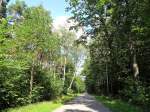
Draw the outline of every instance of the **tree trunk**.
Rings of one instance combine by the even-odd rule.
[[[0,8],[2,4],[2,0],[0,0]]]
[[[3,15],[2,12],[3,8],[2,4],[3,0],[0,0],[0,19],[1,19]]]
[[[63,86],[65,82],[66,72],[66,57],[65,56],[64,61],[63,74]]]
[[[33,86],[34,74],[34,61],[32,65],[31,71],[30,84],[30,94],[29,92],[30,98],[32,96]]]
[[[108,70],[108,66],[106,62],[106,71],[107,83],[107,94],[109,94],[109,81]]]
[[[55,80],[56,78],[56,67],[54,63],[53,74]]]
[[[69,87],[68,87],[67,91],[72,88],[72,85],[76,75],[75,71],[74,74],[74,75],[71,82]]]
[[[137,62],[136,55],[134,55],[133,58],[133,66],[134,76],[135,80],[139,74],[139,67]]]

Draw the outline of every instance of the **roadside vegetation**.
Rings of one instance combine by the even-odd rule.
[[[95,96],[96,100],[97,100],[103,104],[107,107],[113,112],[142,112],[142,109],[136,106],[134,106],[128,102],[125,102],[118,99],[114,99],[104,96]]]
[[[150,0],[67,0],[70,5],[67,9],[73,14],[72,19],[80,23],[73,27],[76,29],[82,27],[85,32],[78,42],[84,44],[89,50],[89,55],[85,63],[83,74],[86,78],[86,83],[87,91],[93,94],[109,96],[120,99],[126,102],[129,102],[142,108],[142,111],[146,112],[150,112],[149,108],[150,104],[150,51],[150,13]],[[88,39],[91,38],[91,41]]]
[[[70,27],[71,31],[67,28],[54,29],[53,22],[50,12],[44,9],[42,5],[36,6],[28,6],[25,1],[19,0],[12,4],[8,5],[11,0],[0,0],[0,111],[10,108],[13,108],[30,105],[22,108],[26,110],[36,106],[37,108],[41,106],[46,109],[50,109],[47,105],[51,104],[51,109],[61,105],[61,103],[56,103],[50,102],[64,95],[80,93],[84,92],[85,90],[89,93],[99,95],[103,95],[107,97],[96,97],[100,100],[114,111],[129,112],[141,111],[136,109],[137,106],[142,109],[143,112],[150,112],[150,63],[150,4],[150,0],[66,0],[69,4],[66,10],[72,12],[71,22],[77,23]],[[78,40],[74,32],[82,28],[83,34]],[[81,74],[77,74],[82,67],[80,65],[84,62],[83,70]],[[121,100],[115,100],[107,98],[108,96],[119,99]],[[62,101],[66,101],[65,97]],[[127,104],[123,102],[129,102]]]
[[[39,112],[40,109],[40,112],[51,112],[55,109],[61,106],[63,104],[59,103],[47,102],[42,102],[40,103],[30,104],[30,105],[17,108],[11,109],[6,110],[8,111],[2,111],[5,112]]]
[[[29,105],[16,108],[8,109],[1,112],[39,112],[40,109],[40,112],[51,112],[57,108],[61,106],[65,103],[72,100],[79,95],[77,94],[71,94],[69,95],[63,95],[63,96],[52,101],[49,101],[41,102],[33,104],[29,104]]]
[[[22,112],[27,112],[31,110],[36,111],[35,106],[40,112],[51,110],[61,104],[57,103],[50,102],[65,95],[72,94],[80,93],[85,90],[85,86],[83,81],[80,75],[77,75],[77,66],[79,62],[85,51],[83,47],[76,44],[76,37],[75,33],[70,31],[66,28],[61,27],[60,29],[56,30],[53,26],[53,21],[49,11],[45,10],[42,5],[32,7],[27,5],[24,1],[18,0],[14,3],[7,5],[11,0],[0,0],[0,111],[10,108],[21,107],[19,110]],[[63,102],[70,99],[68,95],[68,97],[64,97]],[[14,110],[11,109],[13,112],[18,111],[18,108]],[[25,105],[29,105],[30,106],[20,107]],[[36,103],[38,102],[44,102],[42,103]]]

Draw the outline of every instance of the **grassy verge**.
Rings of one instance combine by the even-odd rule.
[[[61,103],[46,102],[39,102],[41,103],[32,104],[25,106],[22,107],[9,109],[4,112],[51,112],[55,109],[62,105]]]
[[[4,111],[2,112],[51,112],[57,108],[63,105],[64,103],[69,101],[76,97],[78,95],[66,95],[68,96],[63,96],[60,98],[59,98],[56,100],[49,102],[43,102],[32,104],[29,105],[16,108],[12,108]]]
[[[113,112],[141,112],[143,111],[139,108],[135,106],[131,105],[128,103],[124,102],[120,100],[112,99],[108,97],[102,96],[95,96],[95,98],[106,106]]]

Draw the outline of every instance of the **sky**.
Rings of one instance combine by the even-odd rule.
[[[23,0],[28,4],[26,5],[32,6],[36,6],[42,4],[46,10],[50,11],[51,13],[52,18],[55,20],[60,17],[67,17],[71,15],[70,13],[65,11],[65,10],[68,5],[67,1],[66,3],[65,0]],[[10,3],[14,3],[16,1],[14,0],[10,0]]]
[[[21,1],[25,1],[28,6],[37,6],[42,4],[45,9],[49,11],[50,11],[51,15],[53,19],[53,25],[57,30],[60,26],[63,27],[68,27],[72,26],[72,22],[71,24],[67,22],[68,18],[72,15],[70,13],[65,11],[67,6],[68,6],[68,3],[64,1],[66,0],[23,0]],[[16,0],[10,0],[9,4],[14,3],[15,3]],[[79,32],[77,32],[77,37],[79,37],[81,33],[81,31]]]

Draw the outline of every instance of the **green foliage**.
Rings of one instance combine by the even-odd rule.
[[[63,94],[73,93],[72,89],[69,93],[68,88],[71,82],[73,75],[72,71],[71,73],[67,73],[66,76],[66,78],[63,92],[65,93]]]
[[[73,77],[73,74],[71,73],[67,73],[66,75],[66,79],[64,89],[64,93],[67,94],[80,93],[86,92],[85,91],[85,84],[83,80],[82,76],[76,76],[73,82],[71,89],[68,90],[68,86],[69,87]]]
[[[150,101],[149,93],[150,79],[149,75],[148,75],[150,71],[149,67],[150,65],[149,60],[150,50],[149,52],[150,47],[149,40],[150,33],[149,32],[150,28],[149,26],[150,21],[148,11],[149,13],[150,9],[148,6],[150,4],[149,0],[139,1],[135,0],[120,0],[122,1],[112,0],[68,0],[70,6],[68,9],[74,16],[70,17],[79,23],[71,28],[77,29],[78,27],[82,27],[86,33],[78,40],[85,43],[86,41],[89,49],[89,61],[85,65],[83,73],[86,75],[86,87],[89,93],[103,94],[124,99],[141,106],[147,106]],[[91,43],[88,43],[88,39],[91,36]]]
[[[125,88],[122,90],[120,92],[121,95],[124,100],[130,102],[130,103],[142,106],[144,108],[148,106],[149,104],[149,88],[144,87],[144,86],[140,81],[136,81],[136,82],[130,78],[126,79],[124,86],[125,84]]]
[[[24,10],[27,6],[25,3],[25,1],[15,0],[17,1],[13,4],[10,4],[8,7],[8,11],[9,15],[15,15],[13,16],[22,15]],[[18,19],[18,18],[17,17],[17,19]]]
[[[143,111],[139,108],[128,103],[124,102],[120,100],[113,99],[108,97],[102,96],[95,96],[96,99],[101,102],[108,107],[114,112],[141,112]]]
[[[0,77],[0,110],[11,107],[15,107],[37,102],[42,101],[55,99],[61,96],[65,93],[67,93],[67,90],[72,80],[76,65],[77,60],[75,60],[76,56],[76,48],[74,45],[75,38],[75,34],[71,32],[66,30],[65,28],[61,28],[62,32],[62,36],[59,31],[55,32],[52,32],[52,18],[49,12],[44,9],[41,5],[36,7],[30,7],[26,5],[24,1],[17,0],[15,4],[10,4],[8,7],[8,15],[9,17],[1,19],[1,14],[0,17]],[[83,83],[79,79],[74,81],[74,88],[71,88],[73,92],[77,92],[82,91],[83,87]],[[36,106],[32,105],[28,107],[23,107],[23,109],[19,109],[19,111],[24,111]],[[47,111],[47,107],[48,103],[41,105],[35,105],[39,108],[42,107],[46,107],[46,109],[41,111]],[[65,82],[62,74],[65,72],[66,73]],[[65,98],[68,100],[63,100],[67,101],[74,96],[69,96],[71,97]],[[3,17],[6,13],[6,9],[3,13]],[[0,15],[1,13],[1,3],[0,5]],[[65,57],[66,63],[63,62]],[[59,105],[55,104],[54,108]],[[6,4],[2,4],[5,8]],[[17,109],[11,111],[17,111],[18,107]],[[32,109],[36,112],[37,110]]]
[[[81,93],[85,92],[85,84],[81,76],[77,76],[75,79],[72,87],[75,93]]]
[[[36,102],[44,99],[45,100],[49,100],[54,99],[62,95],[63,87],[62,80],[60,78],[56,77],[53,76],[55,75],[51,72],[46,71],[48,70],[40,70],[37,66],[37,71],[35,72],[37,72],[34,78],[34,82],[35,86],[33,87],[32,96],[32,102]]]
[[[87,74],[85,82],[86,86],[86,89],[88,93],[92,93],[96,90],[94,89],[95,85],[94,87],[95,84],[93,75],[89,74]]]

